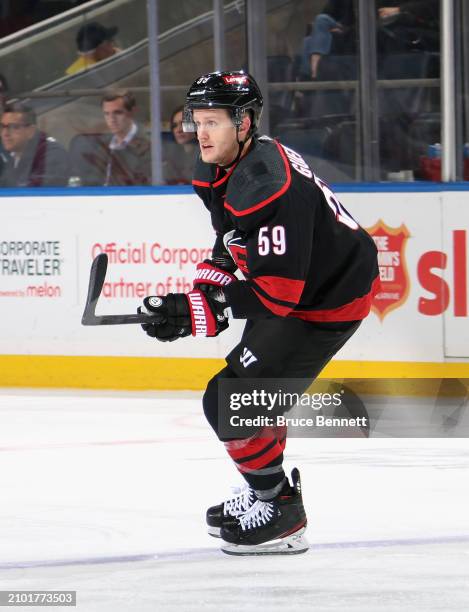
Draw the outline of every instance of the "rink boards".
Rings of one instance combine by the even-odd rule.
[[[87,289],[89,268],[95,254],[107,252],[110,262],[98,314],[133,313],[146,294],[188,291],[197,262],[209,256],[214,237],[208,213],[189,187],[118,190],[81,189],[7,193],[0,201],[3,223],[0,238],[0,289],[1,327],[0,386],[58,386],[141,389],[149,388],[172,389],[202,388],[208,377],[223,365],[223,356],[237,343],[243,322],[233,321],[228,331],[214,339],[187,338],[167,345],[148,339],[138,326],[83,327],[80,322]],[[372,234],[378,247],[382,290],[374,301],[372,314],[325,372],[327,376],[368,377],[469,377],[468,246],[469,222],[468,192],[463,185],[425,187],[425,192],[410,184],[406,186],[357,185],[337,193],[343,205]]]

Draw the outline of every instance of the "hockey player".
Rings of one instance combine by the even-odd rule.
[[[197,336],[215,336],[228,327],[228,316],[248,320],[241,341],[226,357],[227,364],[208,384],[203,400],[205,415],[247,483],[233,498],[206,511],[209,532],[224,539],[222,550],[234,554],[264,554],[304,552],[308,547],[303,535],[306,524],[298,469],[293,469],[290,483],[282,467],[286,436],[285,428],[263,428],[246,438],[223,438],[219,433],[218,410],[228,410],[228,406],[218,406],[218,383],[225,379],[292,378],[305,380],[304,391],[336,353],[355,332],[370,310],[371,300],[379,285],[376,249],[371,238],[348,213],[327,185],[315,175],[299,154],[269,137],[256,135],[263,105],[262,94],[253,77],[243,71],[210,73],[197,79],[188,91],[184,113],[184,129],[198,132],[200,155],[194,171],[193,187],[210,213],[216,236],[212,258],[199,264],[193,290],[187,294],[172,294],[144,298],[144,307],[148,312],[164,314],[165,323],[158,325],[143,325],[147,334],[162,341],[172,341],[191,334]]]

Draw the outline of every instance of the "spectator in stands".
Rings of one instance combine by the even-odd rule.
[[[171,131],[175,142],[169,142],[165,148],[165,155],[164,174],[166,183],[171,184],[190,184],[192,180],[194,161],[195,156],[198,151],[198,143],[194,132],[184,132],[182,124],[183,110],[183,105],[174,110],[171,116],[170,123]]]
[[[440,0],[377,0],[378,18],[378,45],[380,53],[405,53],[409,51],[439,51],[439,22]]]
[[[354,0],[328,0],[320,13],[316,17],[312,26],[308,26],[303,45],[303,78],[317,79],[320,62],[322,57],[331,53],[332,48],[336,52],[345,53],[354,51],[355,31],[355,15]]]
[[[69,177],[69,166],[67,152],[56,140],[38,129],[36,123],[36,116],[33,109],[19,102],[5,105],[2,113],[0,126],[2,144],[7,153],[8,158],[0,179],[0,186],[7,187],[21,187],[62,186],[67,185]]]
[[[79,55],[75,62],[66,69],[66,74],[71,75],[83,70],[87,69],[99,62],[112,56],[121,51],[114,43],[114,38],[118,31],[118,27],[111,27],[107,28],[98,22],[90,22],[82,26],[77,33],[76,41]]]
[[[103,185],[144,185],[151,184],[151,143],[143,128],[135,123],[136,100],[133,94],[128,90],[117,90],[104,96],[101,102],[104,118],[110,133],[104,140],[106,147],[107,158]]]

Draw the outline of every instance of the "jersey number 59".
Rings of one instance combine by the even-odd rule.
[[[283,255],[286,251],[286,244],[285,227],[278,225],[270,229],[267,225],[260,228],[258,236],[258,252],[261,257],[267,255],[271,252],[276,255]]]

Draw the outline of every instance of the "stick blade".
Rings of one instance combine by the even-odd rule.
[[[100,296],[105,279],[108,263],[108,256],[104,253],[100,253],[93,261],[91,266],[87,297],[85,307],[82,318],[82,325],[96,325],[95,314],[96,306]]]
[[[104,283],[108,265],[108,257],[106,253],[101,253],[93,260],[90,272],[90,280],[89,284],[87,302],[97,302],[101,293]]]
[[[147,313],[121,314],[99,315],[95,314],[97,304],[104,284],[108,263],[108,256],[104,253],[100,253],[93,261],[91,267],[87,298],[81,322],[85,326],[113,325],[134,324],[159,324],[164,323],[166,319],[160,314],[155,314],[151,315]]]

